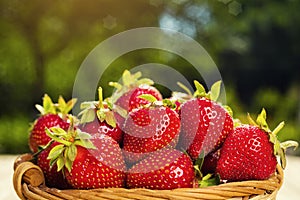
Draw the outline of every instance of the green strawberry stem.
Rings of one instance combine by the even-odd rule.
[[[104,108],[103,101],[103,91],[102,87],[99,87],[98,90],[98,101],[99,99],[98,108],[100,109]]]

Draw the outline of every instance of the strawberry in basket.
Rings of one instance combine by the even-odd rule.
[[[220,147],[229,133],[233,131],[233,120],[230,114],[231,112],[229,111],[223,106],[216,102],[218,98],[220,91],[221,82],[219,81],[212,85],[210,92],[206,93],[204,88],[199,82],[195,81],[196,91],[193,98],[192,98],[181,105],[180,113],[181,119],[181,130],[179,144],[177,148],[186,150],[193,160],[196,160],[202,151],[206,155],[214,151]]]
[[[162,100],[162,96],[160,92],[156,88],[152,86],[155,83],[151,79],[145,78],[141,78],[142,74],[139,72],[132,74],[128,70],[124,70],[122,77],[122,81],[123,85],[117,82],[110,82],[109,85],[115,87],[116,89],[111,98],[111,100],[115,107],[116,112],[115,114],[120,127],[122,128],[125,119],[128,113],[132,110],[146,104],[151,103],[147,99],[139,98],[139,96],[143,94],[147,94],[151,95],[157,99],[155,100]]]
[[[85,132],[87,132],[91,134],[104,134],[110,136],[120,144],[122,140],[123,133],[116,122],[115,116],[113,112],[111,104],[107,102],[103,101],[102,88],[100,87],[99,86],[98,91],[99,98],[98,102],[90,101],[92,102],[83,102],[80,107],[84,110],[78,115],[81,115],[81,120],[78,128]]]
[[[132,188],[164,189],[185,188],[192,188],[195,175],[193,165],[191,158],[187,155],[180,151],[174,149],[168,148],[163,149],[159,150],[152,153],[147,157],[142,160],[129,169],[127,175],[127,187]]]
[[[50,163],[50,161],[48,158],[50,151],[56,146],[61,144],[58,142],[52,142],[43,149],[45,150],[40,151],[37,156],[37,165],[41,168],[43,172],[45,177],[46,185],[49,187],[54,187],[60,189],[67,189],[72,188],[70,184],[67,181],[67,180],[62,172],[57,170],[57,165],[54,163]]]
[[[69,113],[73,107],[76,102],[76,99],[72,99],[67,102],[60,96],[57,104],[54,104],[49,96],[46,93],[43,98],[43,105],[36,105],[36,108],[40,111],[41,115],[35,120],[31,128],[30,127],[29,144],[30,150],[34,153],[38,151],[39,146],[43,146],[48,144],[51,139],[47,135],[45,131],[46,128],[50,128],[56,126],[60,127],[66,131],[69,127]]]
[[[256,123],[248,114],[250,125],[241,125],[236,127],[233,132],[230,133],[226,139],[221,150],[220,157],[217,163],[216,171],[223,180],[231,181],[256,180],[267,179],[275,172],[277,163],[276,155],[279,155],[282,167],[285,168],[286,163],[285,156],[285,152],[287,147],[293,146],[297,147],[298,143],[294,141],[288,141],[280,143],[276,135],[283,127],[284,123],[280,123],[272,132],[269,128],[266,121],[266,112],[264,108],[257,118]]]
[[[71,126],[68,131],[66,131],[58,127],[53,127],[46,130],[47,133],[52,139],[60,144],[52,148],[47,159],[50,159],[50,166],[57,165],[58,171],[63,170],[62,174],[65,174],[66,179],[71,186],[76,189],[106,188],[113,187],[125,187],[125,164],[119,144],[109,136],[102,134],[97,134],[91,137],[91,135]]]
[[[174,110],[169,107],[164,105],[161,101],[157,101],[153,96],[149,95],[141,95],[140,98],[144,97],[148,99],[151,103],[147,105],[132,110],[129,114],[125,121],[124,129],[124,133],[123,150],[125,158],[128,164],[133,164],[140,160],[144,158],[150,153],[166,147],[175,147],[177,143],[179,135],[180,129],[180,121],[178,113]]]

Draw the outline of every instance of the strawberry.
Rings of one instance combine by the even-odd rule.
[[[54,187],[60,189],[66,189],[71,188],[70,184],[67,181],[62,171],[57,171],[57,166],[56,164],[50,165],[50,161],[51,160],[47,159],[50,151],[51,149],[60,144],[61,143],[55,142],[53,142],[47,147],[38,154],[37,161],[37,165],[41,168],[43,172],[45,177],[46,185],[49,187]]]
[[[186,188],[190,188],[193,186],[193,182],[195,175],[192,162],[189,156],[177,150],[173,149],[168,149],[166,148],[152,153],[147,157],[136,164],[128,170],[127,175],[127,188],[139,188],[158,189],[162,190],[163,189]]]
[[[125,183],[125,164],[121,150],[118,143],[115,140],[108,136],[103,134],[97,134],[92,137],[87,133],[83,132],[79,129],[71,128],[67,132],[60,128],[53,127],[46,131],[52,139],[61,143],[51,150],[48,157],[51,163],[57,163],[58,170],[64,170],[65,175],[68,182],[73,188],[78,189],[104,188],[117,187],[124,187]]]
[[[150,85],[154,84],[152,80],[145,78],[139,79],[143,75],[139,72],[132,74],[127,70],[123,71],[122,79],[123,85],[119,83],[115,82],[110,82],[109,85],[115,87],[117,90],[113,94],[111,98],[112,102],[115,106],[115,108],[117,115],[116,117],[120,127],[122,126],[126,117],[126,114],[135,108],[137,108],[142,105],[147,105],[145,104],[151,103],[147,100],[139,97],[140,95],[145,94],[149,94],[156,98],[156,100],[162,100],[162,96],[160,92],[156,88]]]
[[[69,117],[68,113],[73,107],[76,102],[76,98],[71,100],[66,103],[64,99],[60,96],[57,104],[54,104],[51,99],[46,93],[43,99],[43,106],[39,105],[36,105],[36,108],[40,111],[41,115],[35,120],[30,130],[29,141],[29,146],[32,152],[37,152],[39,146],[43,146],[48,144],[48,143],[51,139],[49,138],[45,132],[45,129],[48,128],[56,126],[60,127],[65,130],[67,130],[69,126],[68,117]]]
[[[178,115],[175,111],[168,107],[155,105],[150,106],[137,108],[131,111],[126,119],[124,128],[124,132],[123,150],[126,161],[130,164],[134,163],[144,158],[147,154],[169,146],[174,147],[177,143],[178,138],[180,129],[180,120]]]
[[[279,130],[283,127],[284,123],[280,123],[278,127],[272,132],[268,127],[266,120],[266,111],[263,109],[261,113],[257,118],[256,123],[251,119],[249,114],[250,125],[246,124],[243,124],[235,128],[233,132],[228,135],[222,147],[220,157],[217,163],[216,171],[220,176],[222,180],[232,181],[253,180],[251,179],[260,180],[267,179],[275,172],[277,163],[276,155],[280,155],[282,166],[285,167],[285,148],[292,146],[297,146],[298,144],[290,141],[280,144],[276,136]]]
[[[185,149],[192,159],[196,160],[202,151],[206,155],[220,147],[224,141],[226,137],[233,129],[233,120],[228,111],[221,105],[216,102],[220,91],[220,86],[221,82],[219,81],[214,84],[213,85],[210,92],[206,94],[204,87],[199,83],[196,80],[195,83],[197,90],[194,95],[196,97],[189,100],[182,104],[180,112],[181,112],[181,124],[180,143],[178,146],[179,149]]]
[[[210,174],[208,173],[214,174],[216,171],[217,161],[219,160],[220,154],[220,149],[217,150],[213,152],[212,152],[206,156],[205,157],[201,168],[201,172],[204,174]]]
[[[79,127],[83,132],[87,132],[91,134],[104,134],[110,136],[120,144],[122,140],[122,137],[123,133],[116,122],[115,116],[113,112],[109,102],[104,102],[103,99],[102,93],[102,89],[103,88],[99,87],[98,92],[99,97],[99,101],[97,102],[85,102],[81,104],[81,109],[85,109],[79,114],[82,115]]]

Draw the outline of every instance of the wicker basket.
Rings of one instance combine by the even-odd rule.
[[[108,200],[108,199],[113,200],[117,199],[124,200],[138,199],[145,200],[176,199],[188,200],[201,199],[250,199],[254,200],[259,199],[276,199],[276,195],[282,184],[283,180],[283,173],[282,169],[278,164],[276,172],[272,177],[267,180],[234,182],[222,184],[217,186],[212,186],[204,188],[182,188],[170,190],[164,190],[134,189],[116,188],[102,189],[80,190],[71,189],[69,190],[61,190],[54,188],[49,188],[45,185],[45,181],[43,173],[37,165],[27,161],[28,155],[23,155],[15,161],[13,181],[14,187],[16,192],[21,199],[27,199],[38,200],[49,199],[54,200],[69,199]]]

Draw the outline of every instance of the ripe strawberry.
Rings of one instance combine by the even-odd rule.
[[[224,143],[221,150],[220,158],[217,163],[217,172],[223,180],[234,181],[251,180],[253,179],[258,180],[267,179],[275,172],[277,163],[276,154],[281,156],[283,167],[285,166],[285,156],[283,146],[287,147],[292,146],[296,146],[298,145],[294,142],[287,141],[282,147],[276,136],[277,132],[283,127],[284,123],[281,123],[272,133],[270,130],[266,122],[266,113],[264,109],[258,117],[256,123],[250,118],[251,125],[241,125],[235,128],[233,132],[229,134]]]
[[[76,99],[73,99],[66,103],[64,99],[60,96],[58,101],[59,103],[58,104],[54,104],[51,99],[46,93],[43,99],[43,106],[37,105],[36,104],[36,108],[40,111],[41,115],[34,122],[30,130],[29,141],[29,146],[32,152],[37,152],[39,146],[43,146],[48,144],[48,143],[51,139],[49,138],[45,132],[45,129],[48,128],[56,126],[60,127],[65,130],[67,130],[69,126],[68,118],[68,114],[69,112],[73,107],[76,102]]]
[[[193,182],[195,175],[192,162],[189,156],[177,150],[173,149],[166,149],[168,148],[151,153],[150,156],[142,160],[129,169],[127,175],[127,187],[132,188],[164,189],[185,188],[190,188],[193,186]]]
[[[122,140],[123,133],[116,122],[115,116],[109,103],[105,102],[103,102],[102,89],[100,86],[98,90],[99,97],[99,101],[97,102],[85,102],[81,104],[81,109],[85,109],[79,114],[82,115],[81,120],[79,127],[83,132],[86,132],[92,134],[104,134],[110,136],[120,144]]]
[[[38,154],[37,161],[37,165],[41,168],[43,172],[45,177],[46,185],[49,187],[54,187],[60,189],[67,189],[71,188],[71,185],[68,183],[63,174],[62,171],[57,172],[57,166],[56,164],[50,165],[50,160],[47,159],[50,151],[52,149],[56,146],[60,144],[61,143],[55,142],[52,143],[52,144],[43,150]]]
[[[205,157],[201,168],[201,172],[204,174],[210,174],[208,173],[214,174],[216,171],[217,161],[219,160],[220,154],[220,149],[217,150],[213,152],[212,152],[206,156]]]
[[[124,187],[125,183],[125,164],[120,147],[116,141],[107,135],[101,134],[94,135],[93,138],[88,134],[78,129],[71,129],[67,132],[60,128],[54,127],[46,131],[55,140],[63,144],[51,150],[48,158],[51,159],[50,163],[57,163],[58,170],[63,169],[69,183],[73,188],[80,189],[102,188],[117,187]]]
[[[142,107],[131,111],[125,122],[124,130],[123,151],[127,163],[131,164],[136,162],[147,156],[147,154],[158,150],[168,146],[176,147],[177,142],[180,129],[180,120],[178,115],[175,111],[168,107],[162,106],[155,106],[153,105],[148,107]]]
[[[145,94],[149,94],[156,98],[156,100],[162,100],[162,96],[160,92],[156,88],[150,85],[154,84],[152,80],[145,78],[139,79],[143,75],[139,72],[132,74],[127,70],[123,71],[122,79],[123,85],[116,82],[110,82],[109,85],[114,87],[118,90],[113,94],[111,98],[115,106],[115,109],[118,115],[116,117],[121,128],[123,124],[126,117],[125,115],[132,110],[146,104],[151,103],[147,100],[139,97],[140,95]]]
[[[197,90],[194,95],[197,98],[193,98],[185,102],[181,107],[181,124],[180,143],[178,146],[178,148],[186,150],[192,159],[196,160],[202,151],[206,155],[220,147],[220,146],[224,141],[226,137],[233,129],[233,120],[228,111],[222,106],[215,101],[218,97],[220,89],[221,82],[216,82],[212,87],[210,93],[205,93],[205,90],[202,85],[195,81],[195,83]]]

